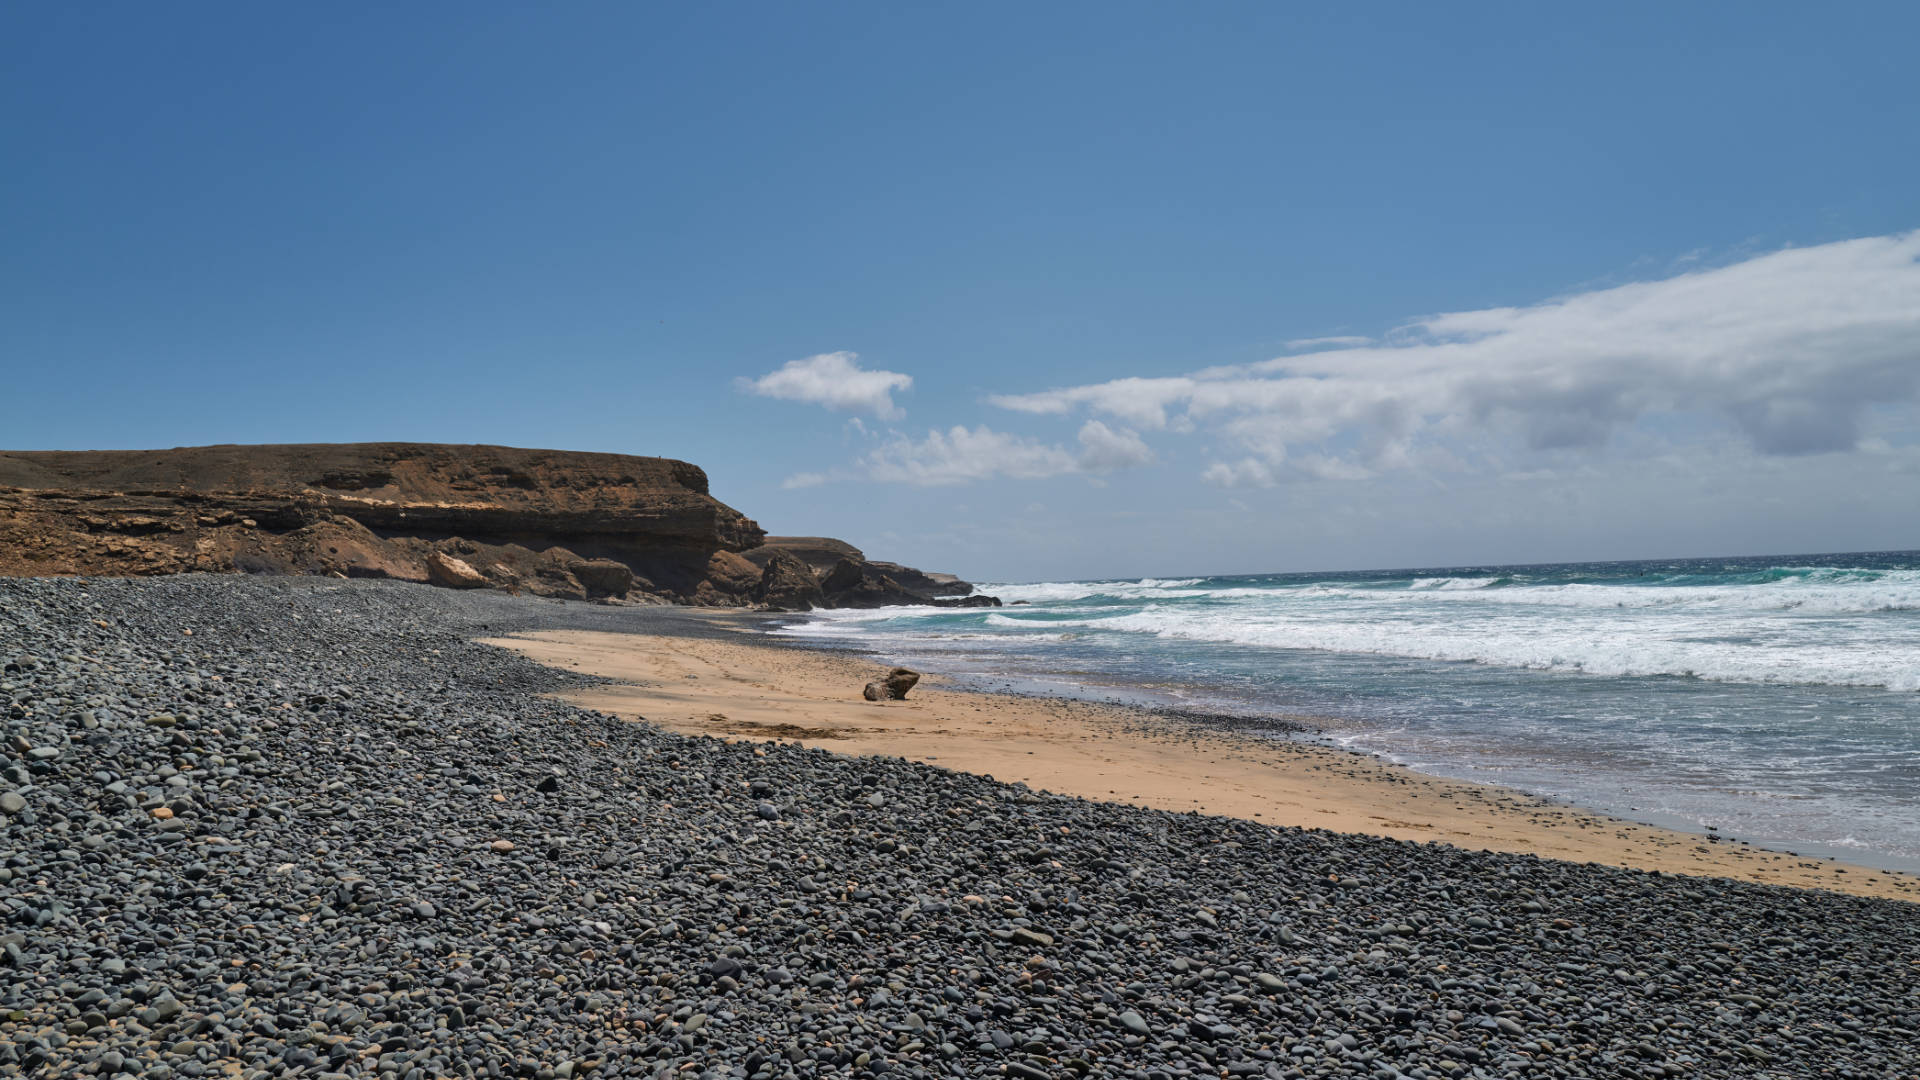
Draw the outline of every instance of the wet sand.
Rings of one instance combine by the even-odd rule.
[[[564,695],[571,702],[685,734],[804,743],[851,755],[893,755],[1070,795],[1182,812],[1235,816],[1276,825],[1327,829],[1552,858],[1920,901],[1920,877],[1764,849],[1604,816],[1495,786],[1435,778],[1355,752],[1174,720],[1143,709],[1107,704],[950,690],[931,674],[904,701],[862,701],[861,687],[886,669],[854,655],[765,643],[748,632],[679,634],[664,628],[652,633],[557,631],[485,640],[548,665],[617,680]]]

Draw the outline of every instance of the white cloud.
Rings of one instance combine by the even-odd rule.
[[[1290,350],[1342,348],[1362,346],[1372,344],[1373,339],[1363,336],[1341,335],[1293,339],[1284,343],[1285,347]]]
[[[957,425],[946,431],[932,430],[919,442],[900,434],[860,460],[875,480],[931,486],[964,483],[999,475],[1021,478],[1047,477],[1075,471],[1075,459],[1065,449],[982,427],[972,429]]]
[[[1175,377],[1135,378],[989,399],[1001,408],[1058,415],[1082,408],[1151,429],[1202,430],[1223,440],[1230,459],[1208,466],[1203,478],[1224,485],[1264,485],[1302,477],[1352,477],[1434,461],[1461,462],[1456,451],[1484,454],[1504,443],[1537,452],[1598,447],[1627,429],[1729,427],[1762,455],[1791,456],[1855,449],[1876,410],[1913,409],[1920,382],[1920,231],[1782,251],[1660,280],[1589,291],[1539,304],[1437,315],[1400,327],[1382,343],[1323,339],[1317,351]]]
[[[1020,395],[989,396],[988,402],[1002,408],[1036,414],[1064,414],[1083,404],[1145,428],[1157,430],[1167,426],[1166,408],[1191,393],[1195,380],[1184,377],[1168,378],[1128,378],[1092,385]]]
[[[782,483],[782,489],[792,490],[808,488],[825,484],[829,478],[825,474],[813,472],[798,472],[787,477]]]
[[[738,389],[765,397],[823,405],[833,409],[867,412],[882,419],[897,419],[905,415],[892,400],[892,392],[909,390],[914,382],[909,375],[883,370],[864,370],[857,364],[858,354],[846,350],[816,355],[793,361],[758,379],[739,378],[734,381]]]
[[[1078,459],[1079,471],[1091,473],[1104,473],[1151,464],[1155,459],[1155,454],[1136,433],[1125,428],[1114,429],[1097,420],[1088,420],[1080,430],[1078,436],[1082,449]]]
[[[928,486],[962,484],[998,476],[1033,479],[1065,475],[1097,476],[1154,462],[1156,456],[1133,431],[1089,419],[1078,432],[1079,450],[990,429],[955,426],[945,431],[931,430],[920,441],[898,434],[858,462],[873,480]]]
[[[1202,480],[1207,483],[1225,487],[1255,486],[1259,487],[1270,486],[1277,482],[1274,470],[1264,462],[1255,458],[1249,457],[1236,462],[1213,462],[1202,471]]]
[[[1282,447],[1279,452],[1258,457],[1249,456],[1234,462],[1215,462],[1208,465],[1201,477],[1204,482],[1224,487],[1269,487],[1292,480],[1331,480],[1350,481],[1367,479],[1377,474],[1374,470],[1339,457],[1324,454],[1286,455]]]

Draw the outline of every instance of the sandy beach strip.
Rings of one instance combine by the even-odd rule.
[[[1357,752],[1181,722],[1128,706],[953,690],[932,674],[904,701],[866,702],[859,689],[885,669],[850,653],[769,644],[744,628],[737,634],[680,634],[662,626],[652,633],[557,631],[483,639],[547,665],[616,680],[563,695],[572,703],[683,733],[728,739],[797,742],[846,754],[898,756],[1058,793],[1179,812],[1233,816],[1275,825],[1325,829],[1558,859],[1920,901],[1920,878],[1631,822],[1545,801],[1511,789],[1432,777]]]

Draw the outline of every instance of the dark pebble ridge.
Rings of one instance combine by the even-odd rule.
[[[1914,1077],[1920,1065],[1920,905],[1605,868],[1090,803],[916,764],[675,736],[538,697],[579,681],[467,638],[537,624],[647,625],[642,615],[385,583],[183,577],[152,580],[0,580],[0,706],[7,714],[0,793],[0,1076],[371,1077],[991,1077]]]

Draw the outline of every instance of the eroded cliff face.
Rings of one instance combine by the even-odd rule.
[[[709,495],[707,475],[694,464],[663,458],[475,445],[370,443],[199,447],[148,451],[0,452],[0,574],[131,576],[188,572],[309,574],[394,578],[460,588],[490,587],[557,597],[793,609],[926,602],[971,591],[955,578],[867,560],[856,547],[828,538],[769,538],[755,522]]]
[[[668,601],[750,602],[739,590],[715,591],[709,580],[715,556],[755,548],[765,536],[757,524],[709,494],[706,475],[693,464],[661,458],[486,446],[378,443],[204,447],[149,451],[0,452],[0,572],[12,574],[149,574],[191,571],[332,574],[428,580],[427,561],[435,552],[460,559],[497,587],[558,596],[624,595]],[[606,563],[628,567],[633,579],[617,594],[623,577]]]

